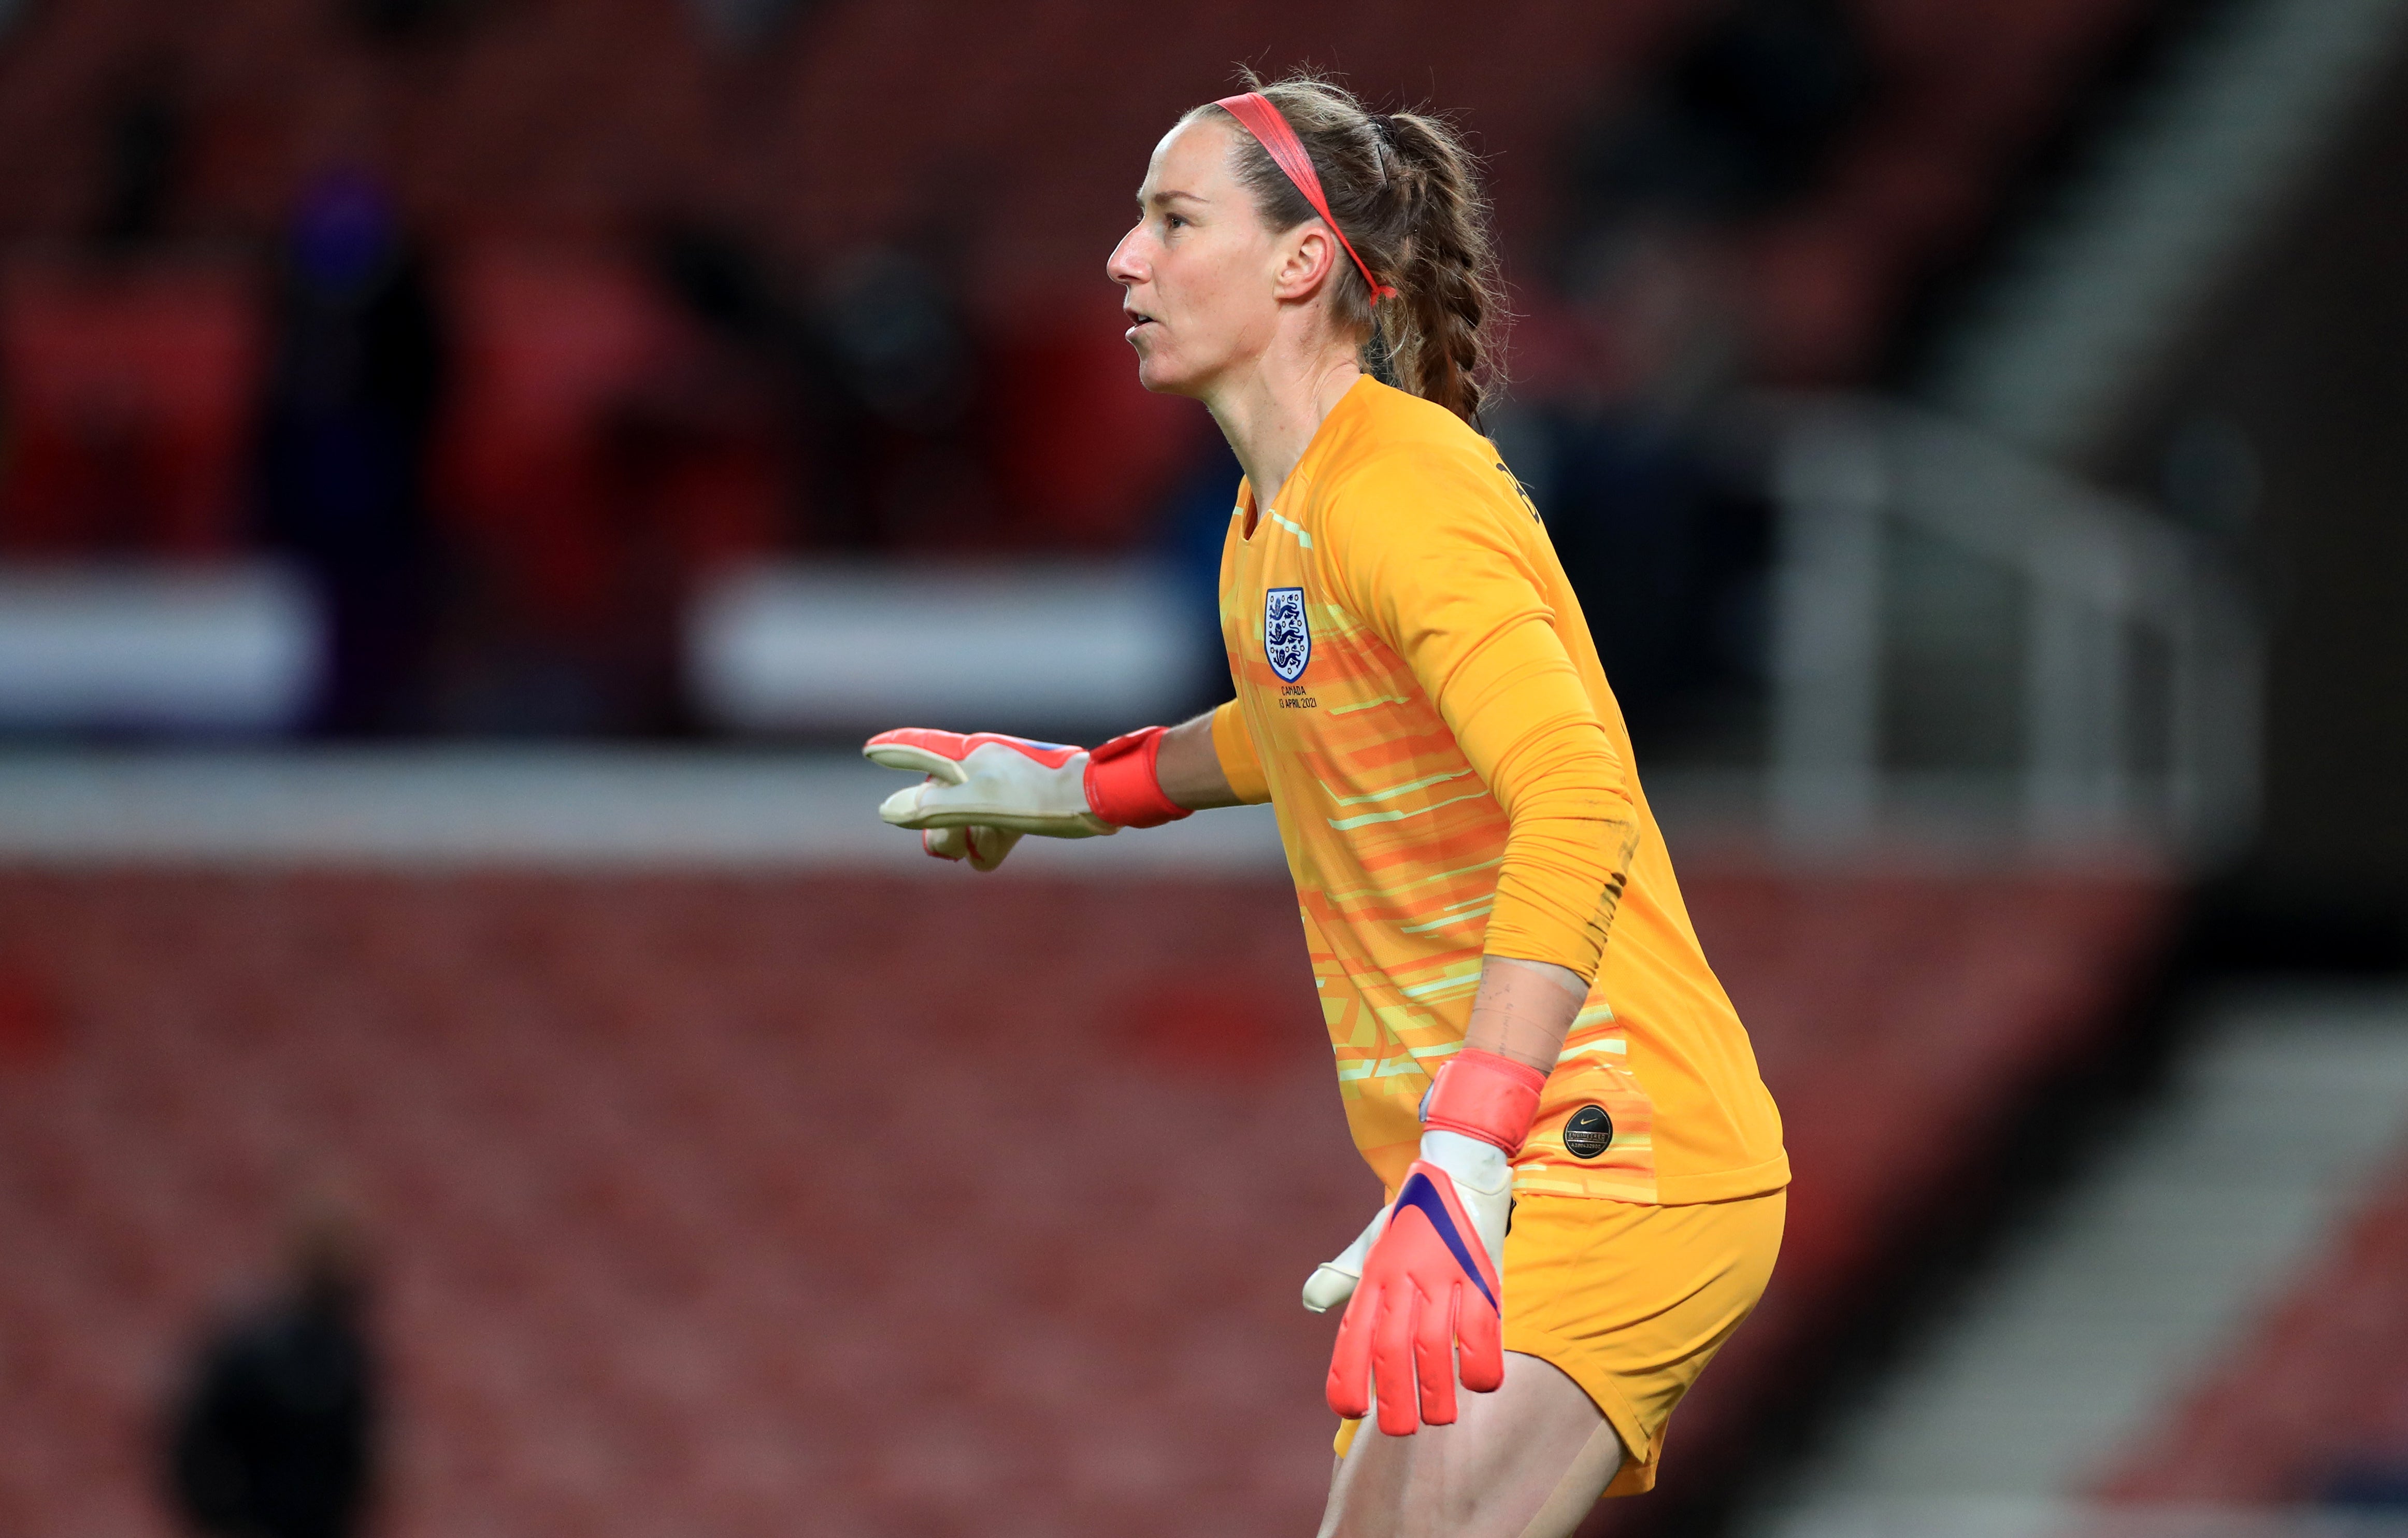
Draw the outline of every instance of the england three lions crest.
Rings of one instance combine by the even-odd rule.
[[[1312,655],[1312,641],[1303,591],[1299,586],[1268,589],[1265,598],[1263,637],[1266,657],[1273,670],[1283,682],[1293,683],[1305,671]]]

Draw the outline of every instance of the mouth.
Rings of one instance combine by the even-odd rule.
[[[1125,307],[1124,313],[1130,323],[1125,336],[1133,338],[1145,327],[1158,323],[1151,315]]]

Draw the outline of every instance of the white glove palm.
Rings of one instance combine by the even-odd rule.
[[[1357,1238],[1334,1258],[1318,1266],[1303,1287],[1303,1304],[1309,1311],[1319,1314],[1345,1304],[1359,1284],[1366,1256],[1387,1222],[1390,1209],[1383,1204]]]
[[[946,859],[968,858],[977,870],[994,870],[1025,833],[1068,839],[1104,836],[1118,830],[1090,811],[1083,783],[1090,755],[1082,748],[986,733],[969,735],[923,728],[902,728],[879,734],[865,744],[864,756],[882,766],[925,775],[922,783],[896,792],[880,807],[880,817],[892,826],[921,830],[927,853]]]

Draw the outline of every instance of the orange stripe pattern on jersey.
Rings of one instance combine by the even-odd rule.
[[[1655,1203],[1718,1200],[1779,1189],[1789,1178],[1779,1121],[1739,1020],[1700,951],[1631,761],[1627,735],[1578,606],[1536,513],[1488,442],[1442,408],[1362,379],[1326,418],[1271,507],[1242,487],[1221,567],[1221,613],[1237,697],[1215,715],[1212,738],[1233,789],[1276,808],[1354,1140],[1391,1192],[1418,1151],[1417,1108],[1433,1069],[1461,1047],[1484,958],[1490,953],[1563,964],[1596,979],[1542,1095],[1537,1122],[1517,1161],[1516,1189]]]

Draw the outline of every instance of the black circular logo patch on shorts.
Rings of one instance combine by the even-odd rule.
[[[1581,1107],[1569,1118],[1564,1128],[1563,1139],[1567,1151],[1583,1159],[1593,1158],[1607,1150],[1612,1141],[1613,1128],[1610,1115],[1601,1106],[1591,1104]]]

